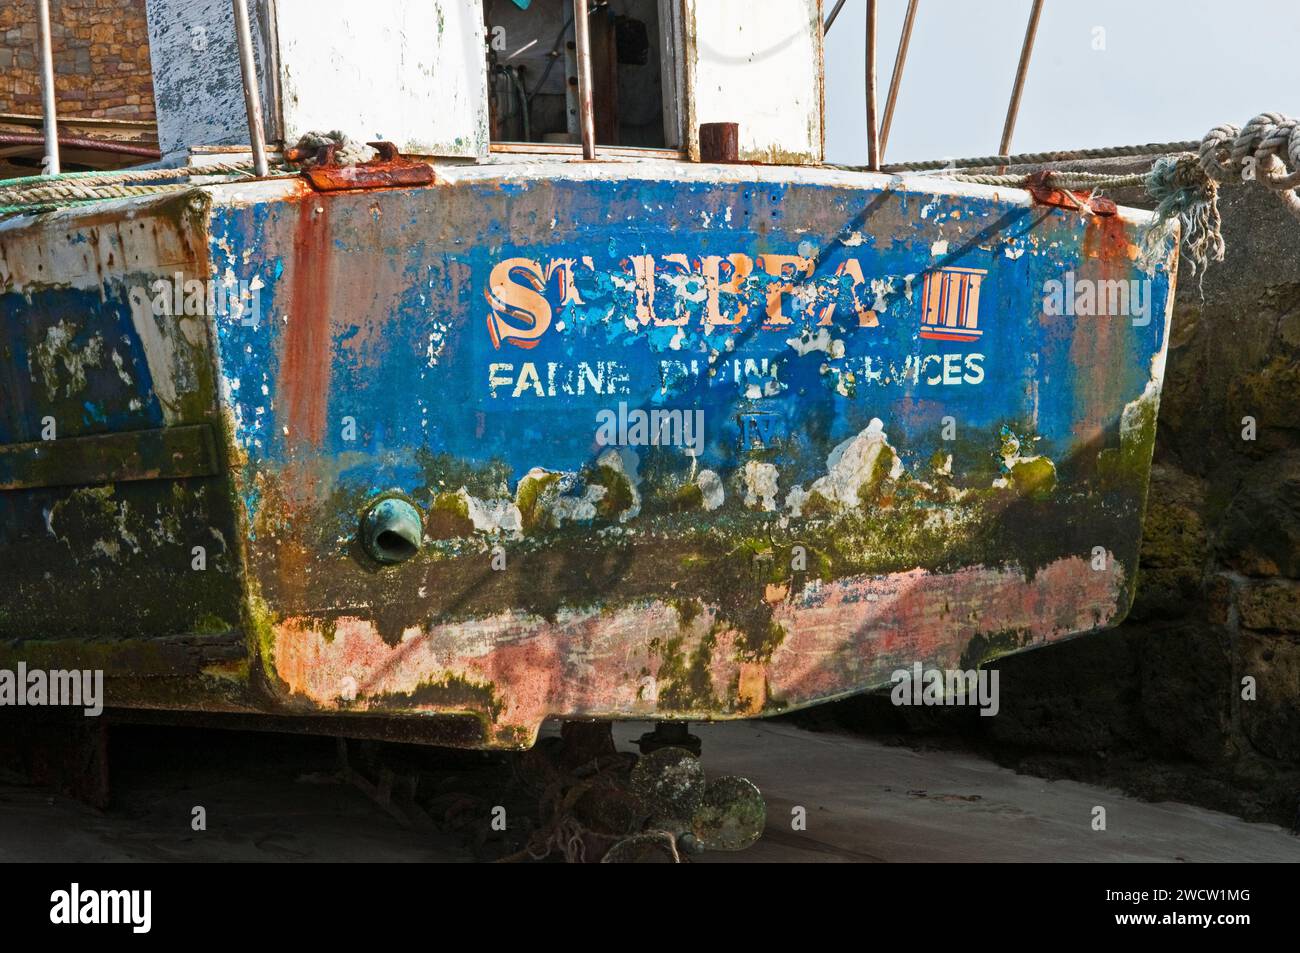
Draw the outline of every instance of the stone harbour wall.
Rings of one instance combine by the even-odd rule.
[[[1136,601],[1129,618],[1117,628],[997,660],[1002,708],[996,717],[979,717],[974,708],[895,708],[886,693],[851,700],[804,718],[916,744],[960,740],[1030,773],[1112,784],[1149,798],[1191,801],[1254,819],[1300,825],[1300,225],[1268,190],[1254,185],[1226,186],[1220,198],[1227,258],[1199,276],[1182,260],[1162,403]],[[1150,162],[1071,163],[1068,167],[1095,171],[1138,171]],[[1146,205],[1139,193],[1117,193],[1121,204]]]
[[[59,0],[51,4],[51,35],[56,77],[57,104],[60,115],[82,118],[153,119],[155,114],[144,0]],[[41,113],[41,90],[36,46],[37,32],[34,3],[29,0],[8,0],[0,5],[0,112],[35,114]]]

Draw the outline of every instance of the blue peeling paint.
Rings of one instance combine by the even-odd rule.
[[[325,427],[316,454],[348,461],[340,479],[376,490],[418,482],[417,449],[476,462],[505,461],[516,481],[534,467],[575,471],[596,458],[596,412],[617,406],[703,409],[709,441],[697,465],[728,474],[743,466],[753,448],[744,446],[748,416],[764,414],[764,433],[775,434],[782,491],[825,473],[828,452],[879,418],[908,470],[919,470],[937,449],[954,453],[954,474],[988,469],[1002,425],[1037,439],[1032,452],[1060,460],[1076,450],[1083,418],[1103,420],[1106,442],[1116,443],[1122,408],[1142,395],[1162,343],[1170,279],[1161,267],[1148,276],[1126,257],[1110,262],[1106,278],[1149,281],[1150,322],[1139,327],[1126,317],[1044,316],[1043,288],[1067,272],[1101,274],[1084,250],[1085,231],[1078,214],[976,198],[787,184],[763,185],[631,180],[618,182],[533,182],[461,186],[471,195],[449,203],[445,188],[311,197],[308,202],[327,203],[334,282],[329,299],[359,310],[353,315],[333,304],[323,350],[309,359],[328,362]],[[293,269],[320,269],[320,262],[294,261],[293,239],[301,214],[292,202],[213,209],[213,255],[218,264],[230,254],[263,278],[263,321],[256,328],[220,321],[217,336],[224,377],[243,382],[230,396],[238,423],[236,435],[255,466],[280,467],[303,450],[287,427],[282,364],[293,321],[307,320],[293,300]],[[814,250],[812,276],[797,275],[782,303],[786,324],[768,328],[758,319],[777,277],[754,273],[737,295],[719,295],[719,315],[730,320],[743,304],[750,313],[735,329],[704,326],[707,289],[701,263],[709,256],[795,255]],[[493,269],[511,257],[536,261],[544,273],[538,291],[551,308],[550,328],[536,340],[492,340],[488,291]],[[967,342],[922,337],[922,297],[926,278],[943,269],[980,270],[977,337]],[[654,318],[637,324],[637,298],[630,261],[646,254],[656,259]],[[876,326],[861,326],[857,312],[874,279],[893,279],[875,309]],[[939,433],[948,415],[963,433],[988,433],[987,447],[945,443]],[[836,351],[798,354],[786,340],[826,330]],[[399,271],[396,295],[357,298],[348,290],[382,280]],[[529,330],[526,317],[505,315],[499,327]],[[357,421],[356,441],[344,440],[343,417]],[[860,267],[866,287],[841,271],[852,261]],[[832,324],[819,327],[819,316],[833,303]],[[545,273],[549,263],[566,261],[568,271]],[[475,216],[494,201],[501,214]]]

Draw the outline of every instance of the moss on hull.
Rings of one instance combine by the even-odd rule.
[[[0,612],[0,639],[141,639],[230,631],[238,628],[241,578],[238,557],[230,546],[236,538],[229,495],[221,477],[175,481],[141,481],[82,488],[57,488],[23,491],[27,524],[14,521],[6,528],[19,541],[0,548],[0,577],[5,580],[4,612]]]
[[[925,569],[940,573],[975,566],[1016,569],[1030,579],[1041,568],[1063,557],[1085,557],[1100,544],[1120,563],[1128,586],[1136,559],[1135,529],[1145,496],[1145,468],[1140,461],[1153,433],[1154,415],[1131,414],[1116,457],[1130,465],[1070,483],[1057,479],[1057,465],[1033,458],[1014,464],[1004,484],[960,488],[950,477],[928,482],[897,473],[892,451],[879,457],[854,506],[805,506],[805,518],[748,509],[734,495],[705,522],[695,508],[682,509],[683,489],[695,485],[659,468],[639,486],[644,509],[627,525],[616,522],[625,497],[589,522],[545,527],[537,513],[544,494],[558,485],[559,475],[541,471],[523,479],[514,497],[525,517],[524,535],[477,533],[427,549],[408,563],[378,571],[356,559],[351,544],[338,542],[336,514],[356,505],[357,490],[342,488],[324,503],[295,513],[293,538],[255,557],[255,570],[277,615],[328,620],[361,615],[393,646],[408,631],[514,611],[553,621],[565,610],[613,611],[654,601],[677,606],[680,634],[654,636],[653,650],[660,659],[658,705],[662,712],[744,712],[749,702],[737,691],[720,698],[708,675],[721,631],[733,633],[732,650],[738,661],[765,664],[787,636],[773,613],[813,579],[831,580]],[[966,649],[971,658],[1020,647],[1024,643],[994,637]],[[586,478],[617,494],[624,474],[597,467]],[[461,513],[452,498],[424,489],[410,495],[434,499],[431,512]],[[685,633],[705,609],[713,616],[707,636],[687,638]],[[504,552],[510,572],[494,572],[489,564],[491,551]],[[1000,437],[985,435],[989,458],[995,458]],[[402,703],[390,695],[382,705]]]

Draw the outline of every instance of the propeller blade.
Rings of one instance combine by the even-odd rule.
[[[758,788],[746,778],[726,775],[709,783],[702,802],[692,816],[691,823],[692,831],[706,850],[736,851],[749,847],[759,839],[766,823],[766,805]]]
[[[640,758],[633,769],[630,781],[632,790],[652,818],[677,820],[685,824],[695,813],[705,799],[705,775],[699,760],[690,752],[680,747],[664,747]]]

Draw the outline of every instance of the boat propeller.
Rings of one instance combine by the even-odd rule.
[[[697,854],[707,850],[737,851],[749,847],[760,838],[766,819],[766,805],[757,787],[746,778],[727,776],[707,782],[700,760],[688,750],[678,747],[664,747],[640,758],[632,770],[629,782],[631,792],[646,818],[642,830],[613,844],[601,860],[606,863],[680,861],[682,853]]]

